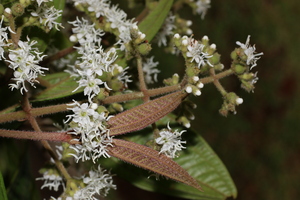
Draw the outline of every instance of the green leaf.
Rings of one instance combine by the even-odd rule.
[[[146,34],[146,39],[149,43],[152,40],[163,24],[170,10],[173,3],[173,0],[160,0],[157,6],[153,9],[151,13],[147,15],[147,17],[137,26],[139,26],[139,30],[145,34]]]
[[[64,97],[70,96],[79,93],[83,91],[83,88],[80,88],[74,92],[73,91],[78,87],[78,83],[71,77],[69,73],[63,72],[59,72],[61,73],[57,73],[39,77],[39,81],[42,86],[46,87],[47,88],[35,96],[34,97],[35,101],[51,100]]]
[[[0,171],[0,199],[3,200],[7,200],[6,190],[3,179],[2,174]]]
[[[194,188],[181,183],[163,179],[159,180],[148,178],[149,174],[145,173],[145,171],[132,166],[119,163],[109,163],[108,168],[112,168],[113,173],[114,173],[130,182],[136,186],[145,190],[162,193],[178,197],[190,199],[210,199],[219,200],[237,196],[237,190],[225,166],[212,149],[200,135],[190,130],[183,134],[183,140],[187,140],[186,149],[182,151],[179,158],[173,159],[184,169],[201,185],[203,192],[200,191]],[[125,138],[137,143],[145,143],[152,137],[148,134],[144,133],[145,129],[143,133],[131,134],[131,137],[128,136]],[[149,134],[150,129],[147,129]],[[179,127],[172,127],[175,129]]]

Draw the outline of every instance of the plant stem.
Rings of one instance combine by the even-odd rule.
[[[146,102],[150,100],[150,97],[148,93],[147,87],[145,81],[143,69],[142,62],[142,58],[139,54],[137,57],[137,65],[139,81],[140,86],[140,90],[143,94],[144,95],[143,97],[143,101]]]
[[[211,68],[209,71],[211,76],[213,79],[213,83],[220,92],[222,95],[223,96],[224,96],[228,93],[227,92],[224,88],[219,81],[219,77],[216,77],[214,68]]]
[[[33,108],[30,110],[31,116],[35,117],[43,115],[50,114],[67,111],[67,107],[69,107],[65,104],[61,104],[57,105],[49,106],[37,108]],[[26,119],[26,112],[22,111],[18,111],[4,114],[0,115],[0,123],[10,122],[11,121],[22,120]]]
[[[58,169],[65,178],[67,180],[71,179],[71,177],[64,166],[60,161],[57,156],[54,152],[50,145],[46,140],[42,140],[41,142],[44,147],[55,161],[55,164]],[[27,93],[25,93],[23,100],[23,108],[25,113],[27,114],[27,118],[33,128],[36,132],[41,132],[41,130],[35,118],[31,114],[31,106],[27,97]]]
[[[4,129],[0,129],[0,136],[5,137],[20,139],[25,139],[40,140],[44,140],[62,142],[67,142],[71,144],[73,144],[75,143],[71,140],[73,139],[66,131],[64,132],[48,132],[26,131],[8,130]]]
[[[145,94],[142,92],[132,92],[134,93],[123,94],[111,96],[106,97],[105,99],[100,102],[103,104],[108,104],[127,101],[137,99],[141,99],[145,97]],[[65,104],[58,104],[60,105],[55,105],[36,108],[31,108],[30,112],[33,117],[35,117],[48,114],[52,114],[60,112],[66,112],[68,106]],[[184,78],[182,82],[179,84],[171,86],[167,86],[159,88],[152,89],[148,89],[147,92],[148,97],[151,97],[160,95],[177,91],[183,88],[186,83],[186,79]],[[17,112],[13,112],[0,115],[0,123],[4,123],[14,121],[21,120],[25,120],[26,118],[26,113],[23,111],[15,111]],[[225,77],[230,75],[234,73],[231,69],[225,71],[218,74],[200,79],[200,81],[204,84],[213,83],[219,85],[217,80]],[[216,86],[219,87],[220,89],[220,86]]]

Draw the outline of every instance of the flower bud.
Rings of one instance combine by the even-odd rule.
[[[111,105],[113,109],[119,112],[122,112],[124,109],[122,105],[118,103],[112,103]]]
[[[143,43],[139,45],[137,49],[140,54],[143,55],[147,55],[151,50],[152,49],[150,44],[148,43]]]
[[[246,71],[247,67],[240,64],[233,64],[231,68],[235,73],[239,75],[244,73]]]
[[[213,65],[215,65],[219,63],[220,61],[220,57],[221,55],[217,53],[214,53],[212,57],[208,58],[208,61]]]
[[[23,15],[24,11],[24,6],[23,8],[22,4],[18,3],[15,3],[11,8],[12,14],[15,16],[19,16]]]
[[[187,128],[190,128],[191,125],[189,120],[184,116],[182,116],[176,121],[181,124]]]

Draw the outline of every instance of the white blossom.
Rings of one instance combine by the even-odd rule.
[[[65,188],[64,181],[63,183],[63,178],[59,175],[57,171],[55,170],[49,169],[51,170],[48,170],[43,173],[43,177],[37,178],[35,179],[38,180],[43,180],[44,182],[44,183],[41,188],[42,189],[48,187],[50,191],[51,190],[58,191],[60,185],[62,185],[64,189]]]
[[[75,28],[72,28],[72,32],[74,33],[76,37],[78,42],[82,45],[85,45],[91,43],[97,43],[97,44],[99,47],[101,42],[101,38],[104,34],[104,32],[103,31],[99,29],[95,29],[94,24],[90,24],[88,20],[84,19],[85,18],[80,19],[77,17],[75,21],[69,22]],[[72,35],[73,37],[75,36],[73,35]]]
[[[2,25],[4,16],[2,15],[0,23],[0,59],[1,61],[3,57],[5,60],[4,55],[4,49],[1,47],[8,46],[8,40],[7,27],[2,28]]]
[[[199,0],[195,2],[196,6],[196,13],[200,15],[201,15],[201,17],[203,20],[205,16],[208,8],[210,8],[210,0]]]
[[[246,43],[244,44],[238,41],[235,43],[238,45],[243,49],[245,54],[247,57],[247,62],[246,60],[247,65],[251,65],[250,70],[257,65],[256,62],[256,61],[260,59],[260,57],[257,57],[263,55],[263,53],[259,53],[255,54],[255,49],[256,51],[255,45],[251,46],[249,45],[250,39],[250,34],[247,38]]]
[[[110,189],[116,189],[116,185],[113,184],[112,176],[108,173],[106,173],[106,170],[102,169],[98,165],[98,170],[93,170],[89,171],[89,175],[83,177],[83,182],[85,185],[85,187],[75,192],[74,196],[74,200],[95,200],[99,199],[95,196],[106,196],[108,193]]]
[[[38,6],[41,6],[42,3],[51,2],[53,1],[51,0],[33,0],[31,1],[36,1],[38,4]]]
[[[129,67],[124,68],[124,70],[121,66],[115,65],[113,66],[118,69],[119,73],[117,77],[118,80],[122,82],[123,82],[123,83],[126,88],[128,87],[127,83],[132,82],[131,78],[130,80],[131,76],[132,75],[128,75],[127,72],[127,71]]]
[[[143,71],[145,75],[144,74],[145,78],[145,82],[149,84],[156,82],[157,82],[157,76],[159,72],[160,74],[160,70],[159,70],[155,67],[160,63],[158,62],[153,62],[154,57],[152,55],[152,57],[147,59],[146,62],[143,63]],[[153,80],[152,78],[153,75]]]
[[[71,129],[69,133],[79,137],[78,141],[81,143],[70,146],[77,153],[72,155],[76,158],[76,161],[80,160],[84,161],[92,159],[94,163],[96,159],[102,156],[109,157],[107,151],[107,147],[112,145],[112,137],[109,136],[109,131],[106,127],[106,121],[111,117],[107,117],[105,112],[100,113],[96,111],[97,107],[93,104],[87,103],[80,104],[74,100],[74,103],[67,105],[72,107],[67,109],[73,111],[73,114],[67,115],[68,119],[67,119],[66,123],[70,121]]]
[[[110,1],[108,0],[73,0],[73,1],[75,4],[75,6],[80,4],[83,5],[87,6],[88,11],[90,12],[94,12],[97,19],[98,18],[101,16],[104,16],[105,10],[109,9],[110,5]]]
[[[167,36],[175,34],[173,33],[173,29],[175,28],[174,22],[175,20],[175,16],[170,12],[165,20],[165,21],[161,29],[157,34],[155,40],[157,41],[159,48],[162,44],[163,46],[167,46]]]
[[[187,132],[184,130],[180,132],[178,130],[172,131],[168,123],[167,129],[163,129],[163,130],[159,132],[160,137],[156,138],[155,140],[157,144],[162,145],[160,152],[160,153],[164,153],[167,156],[171,158],[175,158],[177,156],[176,153],[186,147],[181,145],[186,143],[186,141],[181,141],[181,137],[182,133]]]
[[[198,64],[198,68],[207,64],[211,66],[214,66],[208,61],[208,57],[209,58],[213,56],[208,54],[209,53],[204,52],[204,45],[199,42],[196,40],[192,38],[186,38],[188,39],[184,39],[182,42],[187,40],[187,50],[188,50],[186,54],[188,58],[189,57],[192,58],[190,62],[195,62]]]
[[[10,88],[13,90],[14,88],[19,89],[22,94],[23,94],[23,90],[28,91],[25,85],[26,80],[30,85],[34,86],[34,82],[39,82],[35,79],[40,75],[44,75],[44,71],[42,70],[47,70],[49,69],[39,66],[38,64],[43,58],[45,56],[41,56],[42,53],[40,53],[37,48],[32,47],[38,42],[33,40],[30,42],[28,37],[28,42],[25,42],[20,40],[18,43],[18,48],[13,50],[9,50],[9,56],[8,54],[9,59],[5,60],[9,63],[9,67],[14,70],[14,78],[12,78],[16,83],[9,84]]]
[[[62,27],[61,23],[59,23],[58,24],[57,19],[62,16],[62,12],[64,11],[56,9],[54,6],[48,7],[45,3],[45,5],[37,7],[35,11],[31,12],[31,15],[34,17],[38,17],[41,24],[42,24],[50,30],[54,27],[58,30],[59,30],[58,26]]]

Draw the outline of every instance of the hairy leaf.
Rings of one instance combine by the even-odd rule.
[[[111,118],[108,122],[110,126],[110,135],[117,135],[135,131],[142,129],[155,122],[166,115],[174,110],[182,101],[187,95],[184,91],[178,91],[173,93],[166,95],[156,99],[145,103],[123,112]]]
[[[183,140],[187,140],[186,149],[180,152],[180,157],[173,159],[192,176],[201,186],[203,192],[183,184],[176,182],[162,179],[158,181],[152,178],[144,178],[149,176],[149,174],[143,170],[127,164],[111,159],[109,160],[115,162],[108,163],[104,161],[102,162],[106,168],[111,168],[114,173],[140,188],[149,191],[161,193],[183,198],[190,199],[205,200],[209,199],[214,200],[223,200],[229,197],[237,197],[237,190],[231,177],[221,160],[201,136],[201,135],[189,129],[187,132],[183,134]],[[137,143],[144,144],[152,138],[151,135],[152,130],[149,128],[136,133],[128,135],[124,135],[124,139]],[[180,127],[169,126],[174,129],[179,129]]]
[[[160,0],[157,6],[153,10],[139,25],[139,27],[140,31],[146,34],[146,39],[150,42],[159,30],[163,24],[168,14],[173,3],[173,0]]]
[[[78,87],[78,83],[71,77],[69,73],[64,72],[60,72],[60,73],[51,74],[43,77],[39,77],[39,81],[41,85],[46,87],[46,89],[41,92],[34,97],[36,101],[51,100],[64,97],[73,95],[74,94],[79,93],[83,91],[83,88],[80,88],[74,92],[71,91],[73,91]]]
[[[146,146],[127,141],[118,139],[114,139],[114,146],[109,148],[109,154],[114,157],[118,158],[124,161],[131,163],[135,165],[154,172],[180,182],[184,183],[197,189],[201,191],[201,188],[195,179],[188,174],[183,168],[171,159],[164,155]]]

